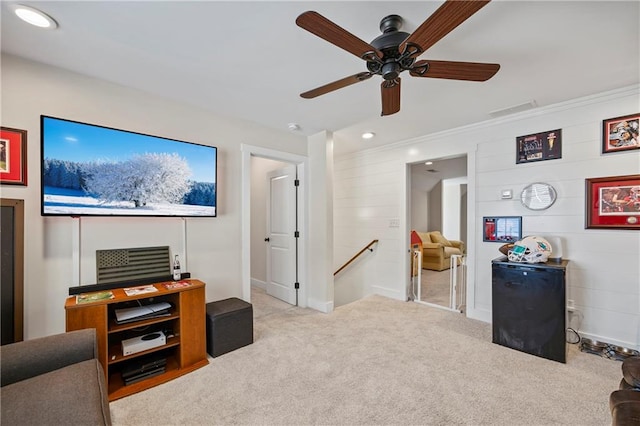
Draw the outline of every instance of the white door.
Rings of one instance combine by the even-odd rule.
[[[295,287],[296,279],[296,218],[297,212],[295,179],[296,181],[296,165],[291,165],[284,168],[271,172],[267,175],[268,183],[267,206],[267,236],[265,240],[267,244],[267,294],[273,296],[291,304],[296,304],[296,291]]]

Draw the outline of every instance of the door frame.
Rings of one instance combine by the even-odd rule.
[[[429,159],[467,155],[467,242],[466,265],[466,311],[462,314],[467,317],[481,320],[487,322],[491,322],[481,310],[476,308],[476,294],[475,290],[476,284],[476,233],[477,226],[475,218],[476,214],[476,156],[477,146],[475,145],[469,149],[457,151],[443,155],[436,155],[417,161],[413,159],[409,162],[404,162],[405,184],[403,211],[403,216],[405,220],[404,233],[404,244],[405,249],[404,263],[407,267],[404,279],[405,300],[408,300],[411,277],[410,271],[411,259],[410,241],[411,225],[411,165],[425,161]],[[435,307],[443,307],[439,305],[430,304]]]
[[[18,199],[0,198],[0,206],[5,207],[13,207],[14,213],[14,276],[13,300],[14,341],[17,342],[24,340],[24,228],[24,200]]]
[[[298,293],[298,307],[308,307],[308,291],[307,286],[309,282],[307,274],[308,232],[308,223],[309,211],[307,199],[308,185],[307,173],[309,162],[308,157],[261,147],[245,144],[241,144],[242,165],[241,200],[241,236],[242,258],[242,299],[251,302],[251,177],[251,157],[260,157],[296,165],[297,175],[300,182],[298,189],[298,228],[300,235],[298,242],[298,279],[300,286]]]

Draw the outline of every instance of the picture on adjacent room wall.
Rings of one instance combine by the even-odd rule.
[[[27,186],[27,153],[26,148],[27,132],[24,130],[2,127],[0,135],[0,183]]]
[[[640,149],[640,138],[639,134],[640,120],[640,113],[603,120],[603,137],[602,154],[614,152],[633,150]]]
[[[499,216],[497,217],[483,217],[483,241],[488,242],[502,242],[500,243],[516,242],[522,238],[522,216]]]
[[[555,159],[562,159],[562,129],[549,131],[523,136],[517,137],[516,140],[517,149],[516,164]]]
[[[624,176],[606,177],[586,179],[586,221],[585,228],[607,228],[630,229],[640,229],[640,175],[628,175]]]

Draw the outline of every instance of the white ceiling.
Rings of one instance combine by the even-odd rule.
[[[539,107],[640,82],[640,1],[493,1],[421,55],[419,59],[431,59],[499,63],[502,69],[490,80],[484,83],[412,77],[403,72],[401,112],[380,118],[380,76],[310,100],[301,99],[299,93],[366,70],[364,61],[294,25],[297,15],[307,10],[315,10],[368,43],[378,35],[380,18],[395,13],[406,19],[403,30],[410,33],[441,5],[443,1],[314,1],[231,1],[21,1],[51,15],[60,24],[56,31],[37,29],[18,20],[8,9],[9,2],[2,0],[1,27],[2,51],[202,107],[220,115],[237,117],[286,131],[288,122],[299,123],[302,133],[310,135],[326,129],[334,132],[336,154],[387,144],[492,118],[489,112],[535,100]],[[375,140],[362,141],[358,135],[367,130],[377,133]]]

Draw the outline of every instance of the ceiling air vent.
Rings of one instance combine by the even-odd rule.
[[[171,274],[171,266],[169,246],[156,247],[132,248],[124,249],[96,250],[96,259],[97,281],[98,284],[133,280],[158,277],[165,277]]]

